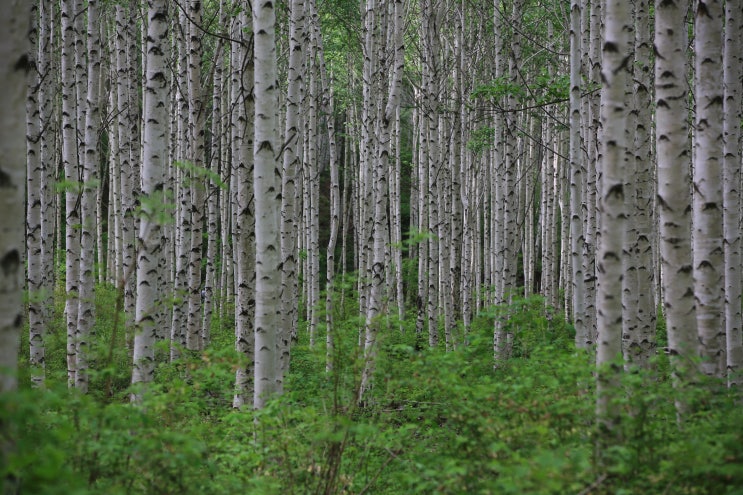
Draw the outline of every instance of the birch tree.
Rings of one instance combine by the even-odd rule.
[[[648,4],[647,0],[636,0],[635,5],[635,49],[633,101],[633,126],[629,128],[628,144],[633,144],[628,157],[633,169],[629,182],[628,204],[633,205],[628,217],[627,250],[627,259],[631,260],[631,271],[626,269],[624,284],[625,307],[623,339],[623,349],[627,366],[632,365],[648,367],[655,350],[655,280],[653,267],[656,235],[653,227],[654,183],[650,142],[651,120],[651,42]]]
[[[737,0],[726,0],[725,5],[725,31],[723,59],[724,71],[724,114],[723,133],[724,141],[723,174],[724,178],[723,191],[723,215],[725,271],[725,307],[727,372],[730,385],[736,385],[740,383],[737,373],[743,363],[743,325],[741,313],[741,247],[740,230],[741,194],[740,154],[741,136],[740,130],[742,81],[743,76],[741,52],[743,31],[743,15],[741,15],[741,2]]]
[[[277,154],[280,147],[278,128],[278,90],[275,31],[276,16],[272,2],[268,0],[253,3],[253,19],[255,66],[254,78],[255,102],[254,177],[256,257],[255,364],[255,383],[254,408],[261,409],[272,395],[282,391],[282,382],[279,367],[279,326],[281,322],[280,273],[281,266],[280,239],[281,172]]]
[[[95,283],[95,266],[97,225],[96,197],[99,186],[98,181],[99,156],[98,149],[98,139],[100,124],[100,76],[101,54],[100,25],[99,5],[96,0],[89,0],[87,9],[88,19],[88,34],[87,43],[88,61],[84,143],[85,149],[83,165],[83,178],[81,198],[81,223],[80,280],[79,284],[80,288],[77,326],[75,336],[77,361],[76,368],[75,387],[87,393],[88,384],[87,367],[88,341],[95,319],[94,291]]]
[[[191,230],[189,239],[183,239],[189,245],[188,276],[188,311],[186,337],[187,349],[198,350],[204,348],[201,336],[201,273],[203,238],[202,233],[203,229],[205,189],[201,172],[204,166],[205,130],[206,113],[203,99],[201,79],[202,35],[200,31],[202,19],[201,0],[191,0],[188,5],[189,19],[187,26],[188,101],[189,119],[188,134],[189,150],[193,167],[189,202]]]
[[[290,342],[297,332],[298,320],[298,307],[297,246],[296,242],[297,230],[297,207],[295,201],[298,175],[300,168],[300,160],[298,152],[301,148],[299,126],[303,60],[303,51],[302,36],[305,14],[305,4],[303,0],[292,0],[289,24],[289,41],[288,82],[286,100],[286,108],[282,173],[281,238],[282,267],[281,274],[282,322],[281,348],[282,346],[281,366],[285,373],[288,367]]]
[[[233,167],[231,181],[232,207],[234,232],[233,245],[235,246],[236,326],[236,348],[243,361],[236,371],[236,384],[232,407],[241,408],[248,404],[254,403],[255,393],[254,381],[255,377],[254,364],[255,340],[255,258],[253,200],[253,118],[249,117],[254,114],[254,68],[253,45],[244,28],[250,26],[247,12],[243,11],[233,21],[237,32],[233,34],[233,48],[231,86],[232,98],[232,141]]]
[[[722,2],[718,0],[701,0],[696,4],[694,21],[695,29],[695,92],[696,96],[695,141],[693,175],[693,247],[695,294],[697,323],[703,372],[709,376],[722,377],[726,365],[725,350],[724,299],[723,203],[722,185],[723,139],[723,123],[720,117],[723,113],[722,56],[722,37],[723,17]]]
[[[139,131],[138,107],[133,92],[136,58],[132,45],[136,43],[134,29],[134,6],[132,1],[125,5],[117,3],[115,9],[116,36],[114,41],[116,76],[116,136],[118,156],[113,159],[118,160],[120,200],[120,219],[121,273],[122,279],[118,281],[124,292],[124,308],[129,322],[133,321],[135,309],[135,290],[136,278],[134,274],[136,263],[135,257],[136,247],[136,226],[134,209],[138,180],[138,157],[139,153],[137,136]]]
[[[667,325],[668,345],[676,385],[682,385],[690,378],[689,374],[693,369],[692,363],[697,351],[696,318],[692,272],[691,225],[691,199],[689,191],[691,168],[691,159],[688,138],[687,109],[688,89],[686,81],[686,51],[685,16],[690,3],[686,0],[672,2],[657,0],[655,4],[655,45],[657,53],[655,68],[656,107],[656,128],[658,204],[658,220],[660,239],[661,280],[663,299],[662,304]],[[683,410],[683,403],[677,400],[677,407]]]
[[[582,252],[584,239],[583,230],[583,180],[582,159],[581,120],[581,39],[580,34],[581,4],[580,0],[573,0],[571,4],[570,19],[570,140],[570,219],[571,259],[573,294],[573,306],[572,310],[576,331],[575,342],[577,347],[584,347],[589,338],[587,325],[584,319],[585,303],[585,295]]]
[[[41,0],[40,5],[40,35],[39,52],[37,65],[40,73],[39,103],[40,129],[40,152],[39,159],[42,167],[40,179],[41,207],[40,217],[41,259],[41,295],[43,318],[45,322],[51,321],[54,305],[55,271],[55,221],[58,204],[58,195],[54,185],[57,179],[59,158],[57,152],[58,118],[53,118],[54,112],[53,98],[58,89],[58,79],[51,76],[56,73],[57,59],[54,55],[54,41],[57,37],[54,12],[56,3],[51,0]],[[31,357],[31,366],[35,364],[34,357]]]
[[[78,194],[80,179],[77,135],[78,131],[75,64],[75,47],[79,33],[76,32],[73,19],[82,16],[75,8],[78,3],[71,0],[63,0],[61,12],[61,47],[62,123],[62,161],[64,169],[65,185],[64,195],[65,199],[64,217],[65,221],[65,309],[67,340],[67,363],[68,385],[73,388],[76,380],[76,348],[75,335],[78,321],[78,306],[80,247],[80,220],[78,204]]]
[[[158,297],[157,276],[161,236],[158,215],[158,203],[163,200],[164,165],[167,155],[168,99],[168,85],[166,61],[168,29],[168,2],[164,0],[148,0],[147,19],[147,41],[145,49],[146,66],[143,108],[144,112],[142,170],[142,215],[138,236],[136,314],[136,333],[134,338],[132,384],[152,382],[154,370],[154,350]],[[141,391],[132,394],[132,401],[141,400]]]
[[[31,368],[31,381],[34,386],[44,386],[44,338],[45,314],[43,306],[42,261],[43,263],[41,222],[42,204],[41,187],[44,163],[41,159],[41,139],[42,129],[47,119],[42,116],[42,112],[49,113],[40,106],[40,100],[43,96],[41,78],[41,74],[47,74],[47,69],[42,67],[45,56],[43,52],[45,47],[41,16],[42,5],[33,2],[31,9],[31,27],[29,31],[29,42],[30,48],[28,57],[26,111],[26,165],[27,169],[26,192],[26,245],[28,305],[29,345],[29,364]],[[48,16],[45,16],[44,21],[48,21]]]
[[[616,409],[610,404],[617,387],[618,359],[621,359],[622,313],[622,262],[626,217],[624,199],[626,150],[628,146],[626,130],[629,109],[625,97],[630,80],[628,62],[631,58],[630,34],[633,29],[628,3],[619,0],[607,0],[606,5],[606,24],[605,39],[602,50],[602,82],[601,122],[603,130],[600,195],[601,201],[601,243],[597,256],[598,291],[597,306],[598,345],[597,350],[597,411],[600,426],[611,436],[616,426]]]
[[[23,296],[23,272],[22,253],[24,249],[24,195],[26,176],[25,104],[26,100],[27,71],[34,69],[29,65],[28,44],[29,24],[31,11],[30,4],[24,1],[11,1],[0,21],[4,39],[0,46],[0,91],[5,97],[5,107],[0,117],[0,205],[3,213],[0,217],[0,303],[0,394],[15,390],[17,386],[18,353],[24,317]],[[0,455],[3,459],[10,445],[5,436],[0,442]]]
[[[397,0],[394,5],[392,38],[394,42],[394,54],[391,60],[385,61],[392,70],[384,107],[380,107],[378,134],[374,137],[376,153],[374,157],[373,203],[372,256],[367,275],[371,277],[371,284],[365,318],[364,333],[364,367],[362,374],[358,400],[362,400],[370,385],[375,366],[378,324],[378,316],[382,314],[386,268],[385,244],[388,238],[387,223],[388,174],[390,159],[391,131],[397,107],[400,103],[402,78],[404,66],[404,50],[402,38],[404,7],[401,0]],[[384,65],[375,67],[375,52],[379,41],[375,35],[375,9],[374,0],[367,0],[366,22],[367,50],[365,54],[365,63],[371,64],[371,73],[377,72],[386,78],[385,72],[380,71]]]

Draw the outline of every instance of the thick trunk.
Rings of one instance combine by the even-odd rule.
[[[26,115],[24,111],[27,71],[31,70],[27,58],[30,3],[18,0],[8,4],[0,22],[4,40],[0,45],[0,91],[4,99],[4,110],[0,115],[0,154],[3,158],[0,164],[0,205],[3,213],[0,217],[0,262],[3,268],[0,272],[0,370],[0,394],[17,389],[18,351],[24,311],[22,300],[24,267],[22,261],[24,246],[24,186],[26,179],[25,152],[26,143],[24,136]],[[4,430],[0,442],[0,455],[4,458],[10,445],[8,433]],[[11,486],[6,486],[12,494]]]
[[[612,398],[618,390],[617,375],[621,367],[618,362],[621,358],[622,314],[622,262],[626,217],[624,200],[626,150],[628,146],[626,132],[628,110],[627,87],[631,82],[626,62],[631,52],[629,34],[632,30],[629,6],[621,0],[607,0],[606,5],[606,32],[602,55],[602,81],[601,122],[604,134],[601,152],[600,210],[601,242],[597,257],[598,290],[597,299],[597,320],[598,336],[597,359],[597,414],[604,434],[613,435],[616,425],[616,407],[612,405]]]
[[[283,386],[279,366],[279,328],[281,321],[280,274],[281,263],[280,248],[280,213],[281,195],[280,168],[276,152],[280,149],[278,126],[278,90],[275,31],[275,13],[272,1],[262,0],[253,4],[253,30],[255,34],[255,70],[254,75],[255,111],[254,172],[256,262],[255,317],[255,377],[254,408],[261,409],[272,395],[281,392]]]
[[[157,208],[163,200],[164,172],[167,155],[168,109],[168,85],[166,61],[168,29],[168,2],[164,0],[148,0],[145,86],[143,93],[143,154],[141,176],[142,192],[142,216],[139,231],[136,275],[137,282],[135,320],[136,330],[133,346],[133,361],[132,384],[152,382],[154,371],[154,347],[157,321],[159,256],[162,242]],[[132,393],[132,401],[138,401],[142,399],[141,390]]]
[[[689,4],[688,0],[669,2],[657,0],[655,7],[655,45],[658,55],[655,70],[656,104],[656,138],[658,169],[657,173],[658,193],[658,222],[660,233],[661,282],[670,356],[676,386],[683,386],[689,379],[693,368],[691,364],[697,351],[695,304],[693,292],[691,240],[691,201],[689,192],[691,160],[688,140],[686,66],[685,15]],[[676,403],[680,413],[684,411],[684,399],[679,398]]]
[[[722,60],[722,2],[718,0],[701,0],[697,4],[695,18],[695,85],[696,99],[695,140],[693,175],[693,228],[694,292],[697,305],[697,324],[703,372],[709,376],[722,377],[726,366],[725,347],[724,300],[723,201],[722,189],[723,133],[723,123],[721,117],[723,110]]]

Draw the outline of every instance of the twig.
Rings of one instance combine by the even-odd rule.
[[[599,486],[608,478],[608,475],[605,473],[598,478],[590,485],[576,495],[586,495]]]

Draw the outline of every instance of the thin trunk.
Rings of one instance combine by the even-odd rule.
[[[570,253],[572,271],[571,276],[573,291],[572,306],[573,322],[576,331],[575,340],[576,347],[584,348],[589,340],[588,329],[584,318],[585,304],[585,283],[583,269],[583,246],[584,240],[582,211],[583,203],[583,180],[581,126],[581,41],[580,35],[581,1],[573,0],[571,6],[570,45],[570,196],[570,234],[571,238]]]
[[[298,290],[296,237],[297,233],[297,208],[295,203],[296,185],[301,164],[297,151],[301,150],[299,125],[302,77],[302,32],[304,24],[304,0],[292,0],[290,22],[288,84],[286,102],[286,110],[282,175],[281,240],[282,264],[282,313],[283,317],[281,341],[282,350],[280,358],[283,372],[288,371],[291,340],[296,335],[298,323]]]
[[[77,136],[76,83],[74,70],[76,34],[72,21],[78,13],[74,9],[73,0],[65,0],[62,4],[61,18],[62,44],[61,64],[62,98],[62,161],[64,169],[65,183],[64,195],[65,199],[64,217],[65,225],[65,311],[67,334],[67,364],[68,386],[73,387],[76,380],[76,349],[75,334],[77,323],[79,280],[80,247],[79,228],[80,220],[78,202],[80,177],[77,144]]]
[[[41,23],[49,19],[39,20],[41,10],[48,7],[33,2],[31,6],[31,28],[28,33],[30,49],[28,59],[30,70],[27,71],[26,124],[26,163],[27,169],[26,192],[26,247],[28,306],[29,344],[29,365],[31,369],[31,381],[34,387],[43,387],[45,378],[44,316],[42,293],[43,289],[42,280],[41,184],[44,164],[41,160],[41,133],[47,119],[45,115],[47,111],[39,103],[42,98],[41,74],[48,75],[48,67],[43,67],[46,55],[43,51],[45,27]],[[41,47],[37,52],[37,44]]]
[[[190,244],[188,266],[188,311],[186,329],[186,347],[190,350],[202,350],[204,346],[201,336],[201,313],[202,305],[201,294],[202,288],[201,277],[205,191],[204,181],[205,139],[205,129],[206,113],[201,84],[202,35],[201,28],[201,0],[191,0],[188,5],[190,23],[187,24],[188,101],[189,115],[188,136],[190,161],[192,165],[189,208],[191,219],[191,228],[190,239],[183,239]]]
[[[725,270],[725,316],[726,330],[727,370],[729,385],[734,386],[740,384],[739,370],[743,364],[743,337],[741,309],[741,240],[740,236],[741,206],[740,187],[741,183],[740,156],[741,135],[740,131],[741,111],[741,80],[743,76],[741,50],[743,46],[740,41],[743,34],[743,19],[740,0],[726,0],[725,7],[724,85],[725,96],[724,109],[724,156],[723,160],[724,188],[723,214]]]

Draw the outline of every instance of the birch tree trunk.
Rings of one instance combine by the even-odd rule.
[[[402,35],[404,13],[402,0],[395,0],[392,38],[394,42],[394,57],[390,60],[376,60],[380,65],[374,64],[374,58],[370,57],[377,49],[378,40],[375,35],[375,8],[374,0],[367,0],[367,27],[372,30],[366,32],[369,51],[365,53],[365,63],[371,64],[372,75],[378,72],[385,81],[381,84],[388,87],[384,108],[380,104],[378,124],[379,128],[375,127],[374,143],[376,152],[374,158],[373,202],[372,257],[367,275],[371,280],[368,304],[366,310],[364,330],[364,362],[358,399],[360,403],[370,387],[375,367],[376,356],[377,334],[380,324],[378,317],[384,313],[385,296],[383,287],[388,264],[385,248],[389,238],[388,225],[388,178],[391,147],[391,131],[397,107],[400,103],[402,79],[404,64],[404,51]],[[385,68],[391,71],[391,79],[387,82]]]
[[[277,155],[280,148],[278,128],[278,90],[275,27],[276,18],[273,3],[269,0],[261,0],[253,3],[253,19],[255,66],[254,78],[255,102],[254,177],[256,258],[255,361],[255,381],[254,408],[261,409],[272,395],[281,393],[283,385],[279,365],[279,327],[281,320],[280,275],[281,271],[280,238],[281,172]]]
[[[203,343],[201,337],[201,273],[203,238],[202,234],[203,228],[205,190],[203,173],[205,152],[205,127],[206,115],[202,92],[201,75],[202,42],[201,37],[201,0],[190,0],[189,5],[189,22],[187,26],[188,95],[189,123],[188,128],[189,150],[192,164],[189,205],[191,220],[190,239],[183,239],[189,246],[188,275],[188,310],[186,330],[186,347],[191,350],[203,350]]]
[[[0,116],[0,205],[3,213],[0,217],[0,290],[0,394],[15,390],[17,386],[18,355],[24,310],[22,299],[24,268],[22,261],[24,246],[24,195],[26,178],[25,149],[25,108],[27,72],[34,69],[29,63],[28,52],[28,39],[31,14],[30,3],[17,0],[6,4],[6,10],[0,21],[0,26],[4,39],[0,46],[0,93],[4,98],[4,110]],[[11,443],[4,434],[0,443],[0,457],[4,460]],[[1,483],[11,494],[10,482],[3,479]]]
[[[328,134],[328,154],[330,170],[330,230],[328,244],[326,252],[326,299],[325,303],[326,317],[326,371],[331,371],[334,351],[333,304],[335,272],[335,250],[337,242],[340,217],[340,189],[335,126],[335,115],[332,83],[329,79],[326,68],[325,57],[319,18],[314,0],[309,0],[307,4],[310,15],[313,43],[317,50],[317,61],[319,65],[322,92],[321,103],[321,112],[325,115]]]
[[[254,402],[254,360],[255,342],[254,323],[255,305],[254,286],[255,282],[254,223],[251,203],[253,195],[253,119],[249,118],[254,112],[253,80],[254,60],[252,51],[249,47],[250,40],[244,37],[244,33],[250,22],[245,11],[234,20],[237,32],[232,37],[240,41],[233,44],[233,73],[232,77],[233,107],[232,149],[234,167],[232,171],[233,216],[235,253],[236,317],[236,349],[244,361],[236,371],[236,388],[232,407],[239,408]]]
[[[59,131],[58,118],[54,118],[55,112],[52,100],[58,89],[58,79],[50,76],[55,73],[56,58],[53,54],[53,47],[57,31],[55,24],[55,3],[51,0],[42,0],[40,4],[41,11],[39,55],[38,59],[41,83],[39,97],[40,107],[41,129],[46,131],[40,134],[40,162],[42,166],[41,182],[40,186],[41,198],[41,272],[43,319],[47,323],[53,316],[56,267],[55,260],[55,235],[57,210],[61,209],[57,200],[58,196],[55,185],[57,179],[59,159],[57,149]]]
[[[212,318],[215,308],[215,296],[219,295],[219,288],[216,284],[216,266],[218,258],[219,222],[220,203],[224,202],[224,184],[218,179],[221,168],[226,162],[223,158],[224,135],[228,130],[224,124],[223,115],[223,108],[224,54],[225,45],[224,40],[220,39],[215,49],[212,89],[211,132],[210,160],[208,166],[210,171],[209,186],[207,197],[207,240],[205,284],[202,293],[203,314],[201,328],[201,341],[205,347],[210,343]],[[219,21],[221,26],[228,26],[227,10],[223,0],[219,2]],[[216,297],[216,303],[221,305],[221,297]]]
[[[736,374],[743,364],[743,325],[741,313],[741,241],[740,237],[741,207],[740,187],[741,183],[741,157],[740,152],[741,138],[740,127],[741,115],[742,69],[743,59],[741,55],[743,30],[743,18],[740,0],[727,0],[725,4],[725,31],[723,63],[724,67],[724,127],[723,131],[724,143],[723,171],[724,177],[723,204],[723,215],[725,270],[725,315],[728,383],[732,386],[740,384],[740,377]]]
[[[305,21],[305,7],[304,0],[292,0],[290,18],[288,83],[286,101],[286,109],[282,174],[281,239],[282,267],[281,292],[282,304],[281,365],[283,372],[288,371],[291,340],[296,334],[298,323],[298,288],[297,265],[297,208],[295,203],[296,185],[301,165],[298,153],[301,148],[300,115],[299,106],[302,99],[301,92],[303,73],[303,28]]]
[[[687,104],[685,17],[689,4],[688,0],[671,1],[655,0],[655,48],[657,52],[655,71],[656,105],[656,128],[658,203],[658,220],[660,239],[661,280],[664,310],[667,328],[668,344],[675,384],[682,387],[690,380],[693,369],[692,364],[697,352],[696,316],[692,276],[690,171],[691,163],[688,139]],[[682,414],[685,408],[683,400],[676,400],[677,410]]]
[[[87,45],[88,59],[87,90],[85,120],[83,178],[81,201],[81,240],[78,320],[75,336],[77,362],[75,387],[86,393],[88,386],[87,363],[89,338],[95,319],[95,275],[96,229],[97,217],[96,204],[97,190],[100,186],[98,182],[99,155],[98,150],[98,138],[100,126],[100,79],[101,51],[99,6],[96,0],[89,0],[87,12],[88,16],[88,34]]]
[[[722,377],[726,366],[725,347],[724,304],[723,203],[722,185],[723,137],[723,123],[720,117],[723,113],[722,56],[722,2],[718,0],[700,0],[696,6],[695,17],[695,81],[696,103],[695,140],[693,175],[694,192],[693,197],[693,250],[695,287],[694,292],[697,303],[697,323],[703,372],[709,376]]]
[[[636,309],[633,315],[626,315],[633,323],[635,329],[623,338],[626,362],[645,368],[649,367],[650,359],[655,355],[656,308],[654,295],[655,291],[654,260],[656,232],[653,214],[656,194],[654,185],[653,160],[651,146],[652,72],[652,38],[650,32],[649,8],[647,0],[636,0],[636,6],[634,99],[635,117],[634,135],[629,142],[634,144],[633,158],[635,170],[634,177],[632,214],[627,220],[633,224],[634,236],[628,240],[631,246],[630,257],[635,260],[635,273],[636,287],[633,294]]]
[[[29,362],[32,386],[43,387],[45,376],[44,355],[44,328],[45,324],[43,303],[42,262],[43,262],[41,221],[42,203],[41,187],[44,164],[41,160],[41,134],[47,119],[44,115],[49,111],[40,106],[40,100],[44,97],[41,82],[41,74],[48,75],[48,68],[43,67],[45,57],[44,28],[42,22],[49,20],[47,15],[42,21],[40,11],[48,7],[34,1],[31,6],[31,27],[28,34],[30,48],[28,58],[26,102],[26,192],[26,245],[29,341]]]
[[[176,165],[173,171],[173,196],[176,202],[175,218],[173,233],[174,247],[173,302],[170,337],[171,343],[170,357],[172,361],[180,356],[180,350],[188,348],[188,311],[191,291],[189,286],[190,260],[192,233],[192,206],[191,189],[195,186],[192,174],[193,168],[188,160],[190,144],[194,142],[190,133],[189,90],[189,23],[187,10],[179,9],[178,22],[172,19],[174,34],[172,41],[173,58],[177,68],[173,93],[170,97],[172,106],[170,129],[171,141],[171,162]]]
[[[136,174],[139,152],[138,141],[132,138],[138,134],[138,107],[132,95],[133,73],[136,61],[132,60],[136,58],[131,49],[135,40],[132,5],[131,1],[128,6],[116,4],[116,35],[115,39],[117,138],[118,146],[119,182],[121,209],[120,213],[121,221],[121,258],[122,278],[119,282],[124,291],[124,308],[128,321],[133,321],[135,309],[135,288],[136,278],[134,274],[136,266],[135,254],[136,250],[136,225],[134,209],[136,192],[140,188],[133,185],[140,180]]]
[[[65,310],[67,337],[67,364],[68,386],[73,387],[76,380],[76,348],[75,335],[78,317],[78,291],[80,255],[80,221],[78,201],[80,177],[78,156],[77,125],[75,62],[75,47],[77,35],[72,21],[79,13],[74,8],[74,0],[63,0],[61,14],[61,36],[62,132],[62,160],[65,178],[65,187],[64,191],[65,201],[64,217],[65,221]]]
[[[627,88],[631,83],[627,62],[631,55],[630,34],[633,30],[629,7],[623,0],[607,0],[606,5],[606,31],[602,54],[602,79],[604,83],[602,92],[601,119],[603,131],[600,194],[601,200],[601,244],[597,256],[598,291],[597,304],[598,347],[597,352],[597,413],[600,425],[605,434],[611,435],[615,434],[617,410],[610,404],[618,388],[617,377],[620,370],[622,325],[622,261],[626,218],[624,196],[627,141],[625,130],[627,126],[628,106],[626,99]]]
[[[582,209],[584,204],[583,193],[583,182],[581,124],[581,39],[580,34],[581,4],[580,0],[572,0],[571,6],[570,43],[570,203],[570,255],[572,272],[573,302],[572,312],[574,325],[576,330],[575,343],[577,347],[584,348],[589,340],[589,332],[584,319],[585,305],[585,284],[582,259],[584,238]]]
[[[597,271],[596,254],[599,248],[599,235],[597,217],[598,204],[597,197],[598,192],[597,171],[600,143],[598,135],[600,124],[600,92],[596,91],[589,98],[588,126],[586,145],[588,151],[587,168],[585,180],[585,205],[586,217],[584,226],[585,246],[584,266],[586,297],[585,315],[590,339],[585,345],[589,348],[593,348],[597,343]],[[590,35],[588,61],[590,66],[588,80],[597,85],[601,83],[601,29],[604,0],[590,1],[589,29]]]
[[[142,216],[139,227],[137,262],[136,333],[134,338],[132,384],[152,382],[154,370],[154,348],[156,329],[156,320],[159,301],[157,284],[159,255],[161,239],[158,209],[163,198],[164,178],[164,164],[167,157],[168,107],[168,85],[166,61],[168,30],[168,2],[164,0],[148,0],[145,86],[143,93],[143,118],[142,199]],[[139,402],[143,396],[140,389],[132,394],[132,402]]]

